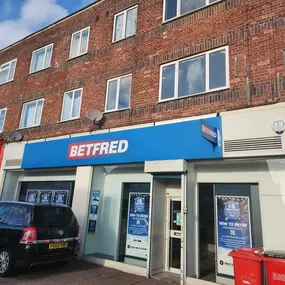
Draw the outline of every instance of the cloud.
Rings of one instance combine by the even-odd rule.
[[[63,7],[57,4],[57,0],[25,0],[21,8],[20,15],[18,19],[12,20],[7,20],[0,23],[0,49],[1,49],[13,43],[46,26],[68,15],[68,11]]]

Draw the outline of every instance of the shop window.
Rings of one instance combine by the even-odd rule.
[[[90,27],[84,29],[74,33],[72,36],[72,38],[70,50],[70,59],[74,58],[87,53],[89,40]]]
[[[142,267],[146,267],[148,254],[149,211],[150,195],[150,184],[151,176],[144,173],[143,165],[129,165],[131,166],[94,167],[94,179],[90,196],[90,203],[88,217],[88,226],[84,252],[87,255],[93,256],[97,258],[107,259]],[[141,183],[136,181],[142,181]]]
[[[174,62],[169,63],[161,66],[160,95],[160,101],[170,100],[187,96],[191,96],[208,92],[211,92],[223,89],[229,87],[229,82],[228,47],[225,47],[204,53],[188,58]]]
[[[164,21],[167,21],[194,11],[220,1],[221,0],[164,0]]]
[[[109,80],[108,83],[107,90],[106,111],[113,111],[125,109],[129,108],[130,104],[131,86],[132,75],[128,75],[126,76],[125,76],[114,79]]]
[[[83,89],[81,88],[79,89],[67,92],[64,95],[62,111],[61,117],[61,121],[65,121],[72,120],[80,118],[80,111],[81,107],[82,95]]]
[[[23,106],[19,129],[26,128],[30,127],[39,126],[40,125],[43,107],[44,102],[44,98],[39,100],[34,101],[27,103],[26,102]]]
[[[136,31],[137,19],[137,6],[136,6],[115,15],[114,20],[113,42],[132,36],[135,35]]]
[[[7,63],[2,64],[0,67],[0,85],[4,84],[13,80],[14,79],[14,75],[16,66],[17,59],[15,59]]]
[[[74,187],[74,182],[62,181],[56,181],[52,182],[22,182],[20,190],[19,201],[26,202],[34,203],[49,204],[63,204],[67,205],[72,206],[73,193]]]
[[[228,256],[229,252],[234,249],[242,247],[249,247],[258,248],[263,247],[261,217],[259,193],[257,184],[199,184],[199,254],[200,260],[199,269],[200,267],[199,277],[204,280],[219,283],[217,278],[233,278],[234,274],[232,258]]]
[[[4,128],[5,120],[6,118],[7,108],[3,108],[5,109],[1,109],[0,112],[0,133],[2,133]]]
[[[32,57],[30,69],[30,73],[32,73],[37,72],[46,68],[49,68],[51,65],[51,61],[53,48],[53,44],[51,44],[37,50],[33,52]]]

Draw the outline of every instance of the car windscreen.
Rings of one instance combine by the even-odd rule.
[[[34,220],[33,224],[37,227],[41,228],[48,227],[55,227],[59,226],[64,227],[76,227],[77,225],[77,221],[75,216],[70,208],[66,207],[62,207],[50,206],[52,207],[44,206],[38,206],[34,208]]]

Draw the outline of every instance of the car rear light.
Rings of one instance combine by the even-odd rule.
[[[28,244],[31,243],[36,243],[37,241],[37,231],[36,227],[26,227],[23,231],[22,236],[20,240],[20,243]]]

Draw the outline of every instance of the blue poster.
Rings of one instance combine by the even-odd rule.
[[[26,201],[29,203],[37,203],[38,193],[38,191],[36,190],[32,191],[34,190],[28,190],[27,193],[27,197]]]
[[[50,204],[51,202],[52,195],[52,191],[41,191],[40,198],[40,203],[45,204]]]
[[[149,219],[149,213],[150,195],[147,193],[130,193],[129,196],[128,226],[127,232],[126,255],[140,258],[147,259],[148,243]]]
[[[96,225],[97,221],[93,220],[89,220],[88,229],[88,233],[90,233],[95,234],[96,230]]]
[[[67,193],[68,195],[67,191],[55,191],[54,202],[56,204],[62,205],[66,205],[67,203]]]
[[[242,197],[234,196],[236,197],[224,196],[216,196],[217,225],[217,248],[218,270],[218,274],[222,274],[232,276],[234,275],[233,268],[233,263],[232,258],[227,255],[234,249],[245,247],[252,247],[250,215],[250,210],[249,197]]]
[[[100,198],[100,191],[98,190],[93,190],[92,195],[92,202],[99,202]]]

